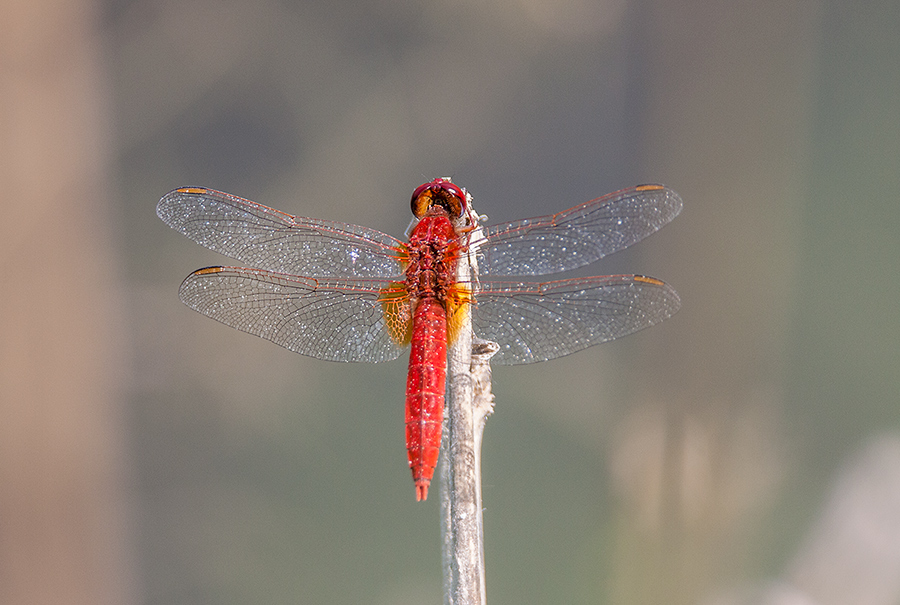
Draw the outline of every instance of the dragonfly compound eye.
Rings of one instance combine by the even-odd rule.
[[[437,178],[432,181],[419,186],[414,191],[411,201],[411,209],[415,217],[422,218],[432,206],[439,206],[445,209],[451,218],[455,220],[461,216],[464,210],[466,196],[462,189],[453,183],[447,178]]]

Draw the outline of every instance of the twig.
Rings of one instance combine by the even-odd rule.
[[[492,410],[493,398],[490,388],[490,358],[498,349],[496,344],[473,338],[471,318],[468,314],[448,352],[449,395],[448,410],[442,446],[441,483],[443,555],[445,605],[485,605],[486,601],[481,492],[481,443],[485,420]],[[458,282],[476,284],[477,266],[475,257],[477,250],[471,248],[459,263],[457,275]]]

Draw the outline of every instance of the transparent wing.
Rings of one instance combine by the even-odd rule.
[[[261,269],[314,277],[341,277],[386,278],[402,274],[401,259],[405,250],[404,244],[389,235],[365,227],[293,216],[230,194],[203,188],[181,188],[168,193],[158,203],[157,214],[165,223],[207,248]]]
[[[594,262],[602,257],[630,246],[658,230],[673,219],[681,210],[682,202],[677,193],[661,185],[641,185],[609,194],[576,207],[551,215],[484,227],[482,237],[471,242],[479,247],[479,270],[481,275],[543,275],[569,270]]]
[[[680,308],[680,300],[674,289],[660,280],[636,275],[618,275],[572,279],[542,283],[481,282],[472,314],[475,335],[499,343],[500,349],[491,361],[506,365],[533,363],[567,355],[596,344],[615,339],[656,324],[673,315]]]
[[[262,337],[297,353],[325,360],[351,362],[379,362],[397,358],[403,347],[392,339],[386,326],[380,298],[381,294],[391,283],[385,280],[313,279],[280,274],[262,270],[232,267],[209,267],[194,272],[185,279],[179,290],[180,299],[192,309],[232,327]]]

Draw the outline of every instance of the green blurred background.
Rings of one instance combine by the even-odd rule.
[[[486,426],[483,465],[488,599],[493,605],[535,603],[749,603],[774,583],[822,603],[900,603],[899,464],[881,463],[856,490],[854,469],[891,458],[900,430],[900,197],[900,3],[824,1],[503,0],[483,2],[222,0],[1,0],[0,5],[0,178],[4,216],[0,230],[0,603],[333,604],[441,603],[439,498],[417,505],[406,464],[402,429],[405,362],[350,366],[307,359],[199,316],[178,302],[177,285],[191,270],[225,261],[166,227],[153,211],[160,196],[179,185],[212,186],[297,215],[362,224],[400,237],[408,223],[409,193],[427,179],[448,175],[475,195],[476,209],[496,222],[554,212],[629,185],[661,181],[682,194],[682,216],[646,242],[590,267],[589,273],[644,273],[664,279],[680,292],[684,308],[670,321],[629,338],[540,365],[494,368],[495,413]],[[885,547],[864,582],[847,572],[864,556],[844,543],[871,534]],[[843,531],[842,496],[858,504],[859,531]]]

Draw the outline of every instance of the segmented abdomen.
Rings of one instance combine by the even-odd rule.
[[[409,462],[416,488],[416,500],[424,500],[437,463],[440,448],[445,392],[447,340],[446,329],[446,315],[444,307],[432,297],[424,297],[418,301],[415,311],[406,392],[406,431]]]

